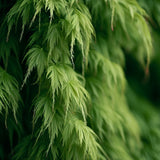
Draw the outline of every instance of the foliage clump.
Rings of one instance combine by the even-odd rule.
[[[0,45],[0,115],[2,129],[0,133],[7,141],[10,146],[5,150],[5,140],[1,139],[0,150],[0,159],[27,160],[42,160],[46,159],[61,160],[98,160],[115,159],[113,160],[153,159],[158,160],[159,156],[159,145],[157,141],[160,135],[159,120],[156,110],[145,100],[138,99],[130,85],[130,80],[126,78],[124,71],[127,60],[126,56],[130,53],[139,63],[146,75],[149,74],[149,65],[152,52],[152,42],[149,25],[153,26],[146,21],[150,18],[146,12],[152,13],[153,9],[145,5],[143,0],[140,0],[140,4],[147,10],[147,12],[142,8],[136,0],[24,0],[13,0],[11,4],[9,1],[0,1],[1,20],[0,33],[1,38]],[[156,21],[159,22],[159,18],[155,16]],[[152,121],[151,114],[155,117]]]

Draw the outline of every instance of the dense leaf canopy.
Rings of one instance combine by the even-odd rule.
[[[160,2],[156,0],[149,1],[137,0],[30,0],[0,0],[0,159],[27,160],[130,160],[159,160],[160,154],[160,121],[159,110],[156,106],[160,105],[159,94],[160,85],[159,80],[160,57],[158,53],[160,50],[159,44],[160,36]]]

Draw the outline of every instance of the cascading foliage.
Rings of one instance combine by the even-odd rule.
[[[156,108],[145,99],[137,95],[137,90],[132,85],[130,78],[126,80],[124,71],[127,62],[126,55],[130,54],[140,66],[143,76],[148,77],[150,60],[155,44],[152,48],[152,39],[157,39],[155,23],[159,28],[158,6],[160,6],[160,2],[148,2],[132,0],[18,0],[6,1],[0,0],[0,7],[0,95],[0,159],[27,160],[111,160],[149,160],[153,159],[158,160],[160,156],[160,124],[160,119]],[[151,32],[155,34],[151,39]],[[153,9],[157,6],[157,12]]]

